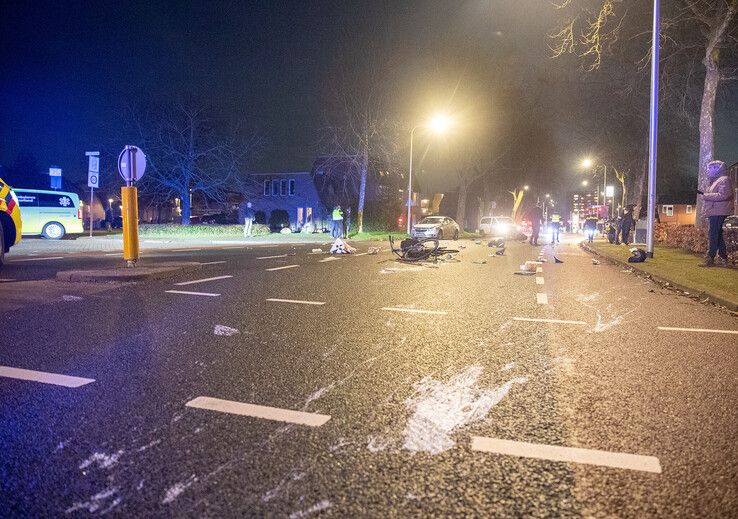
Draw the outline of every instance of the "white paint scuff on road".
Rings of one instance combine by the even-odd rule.
[[[15,259],[11,261],[12,263],[19,262],[37,261],[50,260],[55,260],[64,259],[64,257],[60,256],[56,256],[58,257],[43,257],[31,258],[19,259]]]
[[[96,381],[93,379],[83,378],[31,370],[10,367],[4,366],[0,366],[0,377],[4,377],[22,380],[38,382],[73,388],[79,387]]]
[[[548,319],[538,318],[513,317],[513,321],[535,322],[546,323],[565,324],[584,325],[587,323],[583,321],[571,320]]]
[[[77,502],[71,507],[65,510],[65,514],[70,514],[81,510],[85,510],[90,513],[98,512],[106,503],[104,502],[116,495],[119,491],[118,486],[113,488],[109,488],[94,495],[88,500],[83,502]],[[116,507],[123,499],[117,496],[106,509],[102,511],[100,515],[109,511]]]
[[[222,294],[216,293],[209,293],[199,292],[185,291],[171,290],[167,290],[166,293],[178,294],[185,295],[204,296],[209,297],[218,297]]]
[[[68,302],[76,302],[81,301],[84,299],[83,298],[78,296],[72,295],[63,295],[62,297],[63,301]]]
[[[455,445],[450,435],[468,424],[483,420],[492,408],[504,398],[515,384],[523,384],[528,381],[526,377],[517,377],[494,389],[477,389],[475,385],[484,368],[477,366],[472,366],[451,378],[446,384],[427,377],[415,384],[415,394],[404,402],[413,413],[404,432],[405,439],[403,448],[413,451],[423,451],[436,455],[451,448]]]
[[[214,334],[218,336],[231,336],[241,333],[238,329],[233,328],[223,325],[215,325],[214,330]]]
[[[536,299],[538,304],[548,304],[548,297],[546,293],[537,293],[536,295]]]
[[[176,483],[167,490],[162,501],[162,504],[169,504],[176,500],[182,493],[194,483],[197,482],[197,477],[193,475],[185,481]]]
[[[658,327],[659,330],[666,331],[694,332],[695,333],[710,333],[733,334],[738,334],[738,330],[729,330],[713,329],[691,328],[660,327]]]
[[[224,276],[219,276],[201,279],[183,282],[175,283],[176,286],[182,286],[201,283],[231,278],[234,276],[230,275],[222,275]]]
[[[227,262],[225,261],[213,261],[209,262],[200,262],[200,265],[211,265],[220,264],[224,264]]]
[[[325,305],[325,302],[314,301],[296,300],[283,299],[275,298],[267,298],[266,301],[273,302],[290,303],[294,304],[313,305]]]
[[[498,454],[554,461],[578,463],[624,469],[657,473],[662,473],[660,462],[656,457],[589,449],[556,446],[491,438],[472,437],[472,450]]]
[[[332,507],[332,504],[326,500],[322,500],[309,508],[303,511],[297,511],[290,514],[289,519],[300,519],[304,518],[321,511],[326,510]]]
[[[87,468],[95,463],[99,469],[106,469],[116,465],[123,454],[125,450],[119,450],[118,452],[111,454],[96,452],[91,455],[81,463],[78,468],[82,470]]]
[[[270,407],[252,404],[207,397],[198,397],[186,403],[186,407],[191,407],[252,417],[316,427],[323,425],[330,419],[330,415],[324,415]]]
[[[287,269],[296,268],[300,266],[298,265],[289,265],[285,266],[277,267],[265,269],[267,271],[277,271]]]
[[[418,314],[439,315],[447,315],[447,311],[427,310],[408,308],[387,307],[383,307],[382,310],[386,311],[401,312]]]

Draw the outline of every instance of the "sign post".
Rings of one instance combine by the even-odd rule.
[[[90,213],[89,217],[90,223],[90,238],[93,234],[93,202],[94,188],[99,187],[99,152],[94,151],[84,153],[89,158],[88,171],[88,186],[91,190],[90,195],[90,202],[89,209]]]
[[[139,257],[138,221],[137,189],[134,184],[143,176],[146,166],[146,157],[142,150],[133,145],[127,145],[120,154],[118,160],[118,171],[126,183],[121,189],[124,256],[127,267],[134,267]]]

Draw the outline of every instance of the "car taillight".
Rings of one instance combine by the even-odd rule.
[[[78,212],[77,216],[79,220],[83,219],[82,210],[81,206],[79,209],[78,207]]]

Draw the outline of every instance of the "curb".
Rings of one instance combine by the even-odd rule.
[[[141,266],[133,268],[119,267],[106,269],[90,270],[73,270],[56,272],[56,281],[75,282],[128,282],[163,279],[179,273],[198,270],[202,267],[200,263],[188,262],[189,263],[167,264],[160,264],[156,266]]]
[[[725,307],[734,312],[738,311],[738,303],[728,300],[705,291],[695,292],[696,289],[685,286],[663,277],[655,275],[645,270],[636,267],[634,263],[630,263],[617,259],[591,248],[584,243],[580,243],[580,247],[584,250],[599,257],[603,258],[610,262],[624,267],[629,268],[638,273],[649,277],[653,280],[662,285],[667,284],[668,286],[690,294],[698,294],[702,297],[705,297],[713,303]]]

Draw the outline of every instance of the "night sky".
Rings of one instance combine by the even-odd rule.
[[[261,171],[308,170],[317,151],[320,132],[330,117],[337,68],[363,68],[370,59],[383,65],[382,83],[394,92],[394,112],[408,125],[420,121],[439,106],[461,113],[475,114],[475,103],[495,97],[475,73],[473,60],[463,63],[444,61],[444,49],[460,46],[475,48],[482,58],[503,55],[531,82],[568,75],[561,63],[548,58],[546,34],[552,25],[550,4],[542,0],[390,1],[268,1],[78,2],[5,2],[0,21],[0,123],[0,164],[9,166],[20,151],[33,154],[43,170],[53,163],[65,169],[65,175],[85,174],[85,152],[116,142],[122,147],[127,136],[117,130],[116,114],[122,105],[138,98],[161,99],[183,95],[205,97],[229,118],[264,135],[266,144],[260,156],[249,167]],[[426,166],[440,185],[452,183],[444,171],[442,151],[454,145],[452,138],[428,156]],[[556,135],[551,146],[560,146],[558,157],[543,157],[552,170],[561,170],[581,153],[571,149]],[[541,99],[539,110],[557,104],[557,99]],[[722,139],[718,148],[734,153],[735,146]],[[520,114],[526,121],[536,114]]]

